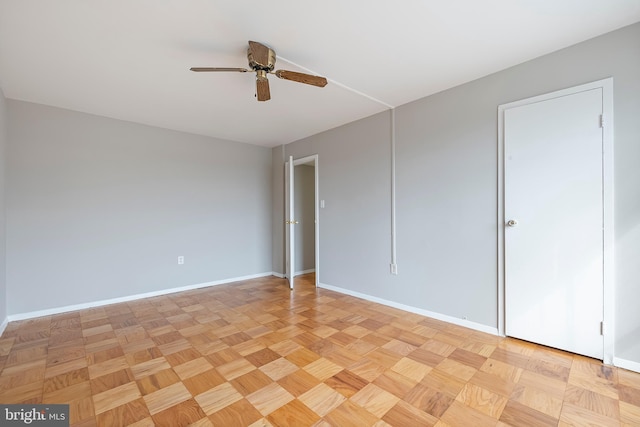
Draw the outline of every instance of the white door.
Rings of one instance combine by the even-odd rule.
[[[599,359],[603,359],[603,339],[601,332],[603,313],[603,136],[600,117],[603,112],[602,87],[506,109],[504,115],[505,169],[504,173],[505,221],[505,331],[507,335]]]
[[[294,205],[294,165],[293,158],[291,155],[285,165],[285,226],[286,266],[286,276],[289,282],[290,289],[293,289],[295,269],[295,234]]]

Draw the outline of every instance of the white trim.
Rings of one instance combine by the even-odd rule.
[[[315,220],[315,267],[314,271],[320,272],[320,248],[319,244],[320,240],[320,229],[319,200],[319,166],[318,161],[319,157],[316,153],[315,158],[315,166],[314,170],[315,174],[314,181],[315,179],[315,204],[314,208]],[[319,279],[319,274],[315,274],[315,286],[318,287]]]
[[[603,113],[606,120],[603,130],[603,226],[603,249],[604,253],[603,268],[604,279],[603,302],[603,320],[606,327],[603,335],[604,355],[603,362],[612,365],[615,353],[615,305],[614,244],[615,236],[614,231],[615,227],[614,220],[614,132],[613,81],[613,77],[600,81],[603,88]]]
[[[118,303],[126,302],[170,294],[207,287],[264,277],[273,275],[275,273],[269,272],[238,277],[225,279],[209,282],[161,290],[115,298],[65,306],[10,315],[8,317],[9,322],[34,318],[62,313],[88,309]]]
[[[285,275],[289,284],[289,288],[293,289],[294,284],[295,258],[295,229],[294,225],[295,207],[295,162],[291,154],[285,164],[284,179],[284,184],[285,190],[284,194],[285,204],[285,216],[284,220],[285,224]]]
[[[498,331],[497,328],[474,322],[434,312],[392,301],[372,296],[347,289],[320,283],[319,287],[359,298],[384,305],[396,308],[413,313],[436,319],[442,321],[493,335],[498,335]]]
[[[5,317],[5,318],[0,325],[0,336],[2,336],[9,322],[9,321],[8,317]]]
[[[272,272],[271,274],[276,277],[283,279],[286,278],[286,275],[282,273],[276,272]]]
[[[497,205],[498,281],[498,333],[505,336],[505,255],[504,226],[505,222],[504,211],[505,207],[504,192],[504,151],[505,147],[504,136],[504,114],[505,110],[516,107],[598,88],[602,88],[603,98],[602,106],[604,116],[606,120],[603,130],[603,234],[604,241],[603,246],[603,319],[606,326],[603,336],[603,363],[612,364],[614,360],[614,341],[615,337],[614,326],[615,301],[614,294],[614,214],[614,161],[613,157],[614,147],[613,118],[613,78],[609,77],[601,80],[509,103],[498,106],[498,150],[497,154],[498,166],[497,195],[498,207]]]
[[[632,371],[640,373],[640,362],[633,361],[616,357],[613,357],[612,361],[614,366]]]
[[[313,273],[317,270],[313,269],[306,269],[308,270],[296,271],[294,274],[294,276],[296,276],[311,273]]]
[[[497,168],[497,230],[497,286],[498,284],[497,300],[497,322],[498,335],[505,336],[505,253],[504,226],[505,222],[504,209],[505,205],[504,194],[504,176],[505,172],[504,151],[504,105],[498,106],[498,133],[497,156],[498,167]]]
[[[314,217],[315,225],[314,229],[315,237],[315,268],[312,270],[307,270],[303,272],[294,272],[293,275],[305,274],[305,272],[317,272],[315,279],[315,286],[318,287],[319,283],[320,261],[320,248],[319,244],[320,238],[320,234],[319,230],[320,226],[319,203],[319,175],[318,154],[314,154],[297,159],[293,159],[293,166],[305,164],[312,162],[314,163],[314,211],[315,219]]]

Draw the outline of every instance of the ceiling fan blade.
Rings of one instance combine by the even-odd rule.
[[[269,84],[268,80],[266,76],[258,76],[256,79],[256,95],[258,101],[268,101],[270,98],[270,91]]]
[[[244,68],[239,68],[217,67],[191,67],[190,70],[196,72],[247,72],[248,70]]]
[[[316,86],[323,87],[327,85],[327,79],[323,77],[317,76],[296,72],[284,70],[277,70],[274,74],[279,78],[298,82]]]
[[[268,67],[269,61],[269,54],[270,48],[260,43],[253,41],[248,41],[250,54],[256,63],[263,67]]]

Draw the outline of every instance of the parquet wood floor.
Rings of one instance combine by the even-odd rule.
[[[476,426],[640,426],[640,374],[606,366],[597,361],[521,341],[497,337],[323,289],[314,289],[312,276],[299,279],[295,291],[290,292],[283,279],[269,277],[11,323],[0,339],[0,403],[69,403],[71,424],[77,426],[335,426]]]

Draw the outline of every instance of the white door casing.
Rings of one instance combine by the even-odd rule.
[[[294,198],[294,163],[293,158],[291,155],[285,165],[285,228],[286,264],[286,271],[285,273],[288,280],[290,289],[293,289],[294,285],[295,257],[295,243]]]
[[[319,213],[319,209],[320,205],[319,200],[319,173],[318,154],[312,155],[297,159],[294,160],[294,166],[307,165],[313,165],[314,171],[314,242],[315,248],[314,252],[315,256],[314,262],[315,276],[315,286],[318,286],[320,274],[320,255],[319,238],[320,240],[319,232],[320,228]],[[308,221],[308,218],[304,219]]]
[[[298,165],[314,163],[314,198],[315,260],[315,286],[318,287],[320,272],[320,247],[319,243],[320,237],[319,229],[320,225],[319,216],[319,174],[318,155],[316,154],[294,160],[292,155],[285,164],[285,265],[285,274],[289,282],[290,289],[294,288],[295,262],[295,225],[299,222],[295,218],[294,168]]]

